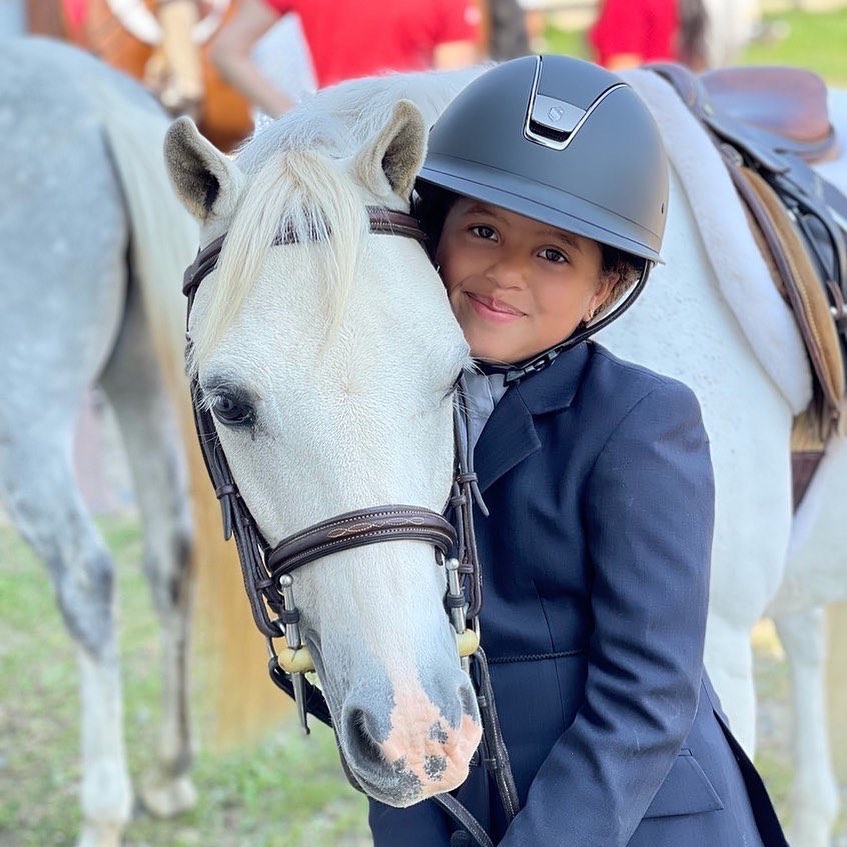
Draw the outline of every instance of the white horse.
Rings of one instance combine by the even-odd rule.
[[[359,508],[395,503],[443,510],[452,477],[452,386],[468,359],[468,348],[452,316],[439,278],[414,239],[368,234],[366,204],[406,209],[425,146],[425,123],[418,109],[399,95],[412,87],[432,118],[472,74],[442,78],[440,87],[424,76],[344,87],[316,98],[314,107],[284,120],[285,132],[263,130],[233,163],[212,147],[186,119],[170,129],[166,148],[171,176],[186,205],[203,225],[202,243],[229,231],[217,269],[199,288],[189,324],[194,367],[243,498],[269,544],[321,520]],[[343,755],[355,779],[373,796],[403,806],[461,784],[481,735],[476,700],[457,659],[455,638],[442,606],[446,578],[428,544],[391,540],[379,545],[340,552],[298,570],[295,583],[304,636],[317,666]],[[300,234],[296,244],[271,247],[277,232]],[[369,102],[347,95],[362,89]]]
[[[142,802],[155,814],[170,815],[194,805],[195,791],[187,772],[192,758],[186,682],[189,624],[191,527],[183,456],[175,408],[166,386],[185,392],[180,370],[161,370],[160,353],[171,363],[180,361],[184,329],[178,279],[196,249],[197,227],[173,196],[161,159],[161,144],[169,120],[140,86],[72,47],[38,39],[4,41],[0,55],[0,177],[4,199],[0,207],[0,357],[4,371],[4,399],[0,407],[0,501],[19,530],[43,560],[68,631],[76,646],[81,677],[82,725],[82,847],[117,847],[131,811],[132,796],[123,737],[121,685],[115,626],[113,560],[82,499],[72,467],[72,442],[77,414],[91,384],[100,383],[115,411],[129,458],[145,533],[144,566],[161,626],[163,659],[163,711],[157,746],[157,763],[142,783]]]
[[[367,233],[366,204],[408,211],[413,178],[424,154],[426,127],[472,73],[374,78],[326,90],[252,139],[233,162],[205,142],[186,120],[173,125],[166,144],[169,171],[180,196],[202,225],[202,244],[228,231],[218,268],[199,289],[191,325],[194,367],[240,490],[268,543],[344,510],[397,501],[439,508],[447,494],[451,434],[446,396],[467,355],[426,252],[407,239]],[[810,565],[826,562],[839,576],[793,596],[796,613],[817,620],[820,604],[845,596],[845,561],[833,556],[845,531],[835,504],[844,502],[846,449],[837,441],[797,520],[814,524],[801,540],[792,517],[789,448],[792,418],[809,394],[809,367],[803,362],[790,387],[780,384],[779,362],[766,362],[754,348],[755,320],[744,328],[717,283],[710,255],[675,170],[663,266],[655,271],[642,302],[602,337],[616,353],[682,379],[697,391],[712,442],[718,502],[706,663],[745,747],[756,745],[750,630],[771,605],[782,583],[807,583]],[[442,604],[444,581],[429,551],[400,542],[336,554],[297,573],[298,604],[347,763],[371,794],[397,806],[445,790],[460,781],[476,735],[474,710],[466,705]],[[799,760],[792,822],[798,847],[825,847],[837,804],[832,775],[824,761],[825,725],[821,715],[798,715],[799,739],[812,733],[809,758]],[[796,329],[784,314],[781,329],[761,326],[759,336],[803,355]],[[737,229],[745,227],[741,206],[730,191],[724,218]],[[795,658],[791,635],[811,636],[783,619],[781,629],[789,656]],[[434,780],[424,764],[429,755],[450,761]],[[303,243],[272,244],[278,232],[302,232]],[[843,162],[829,171],[847,189]],[[826,487],[832,506],[822,506],[815,490]],[[816,693],[805,705],[823,706]]]

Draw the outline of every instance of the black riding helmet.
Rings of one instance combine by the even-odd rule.
[[[474,80],[454,99],[432,127],[426,159],[417,181],[418,211],[426,228],[437,238],[447,209],[456,195],[465,195],[597,241],[605,251],[618,250],[636,270],[627,297],[589,324],[581,326],[560,343],[525,362],[507,368],[507,382],[513,382],[549,364],[559,352],[575,345],[619,316],[638,296],[653,265],[658,261],[666,219],[668,192],[668,163],[658,127],[643,101],[620,77],[596,65],[571,57],[553,55],[524,57],[501,64]]]

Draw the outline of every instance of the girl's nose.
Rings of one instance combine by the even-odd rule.
[[[525,266],[522,259],[513,255],[504,255],[491,265],[486,275],[501,288],[524,288],[526,284],[525,275]]]

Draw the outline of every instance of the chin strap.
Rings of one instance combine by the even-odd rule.
[[[615,306],[610,312],[594,322],[585,325],[570,335],[567,339],[525,362],[507,366],[487,365],[495,370],[505,371],[504,384],[509,385],[514,384],[550,365],[559,354],[577,345],[618,318],[631,307],[643,290],[654,263],[650,261],[645,261],[638,280],[628,292],[626,297]]]

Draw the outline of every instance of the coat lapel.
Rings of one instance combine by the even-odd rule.
[[[589,343],[583,343],[561,355],[548,367],[508,390],[496,406],[485,426],[475,448],[474,459],[480,491],[483,492],[506,473],[542,446],[535,427],[533,416],[556,412],[569,406],[574,398],[590,355]]]
[[[510,388],[495,407],[481,434],[474,451],[474,460],[480,491],[483,492],[500,477],[528,456],[540,448],[540,441],[536,432],[531,414],[520,395],[514,388]]]

